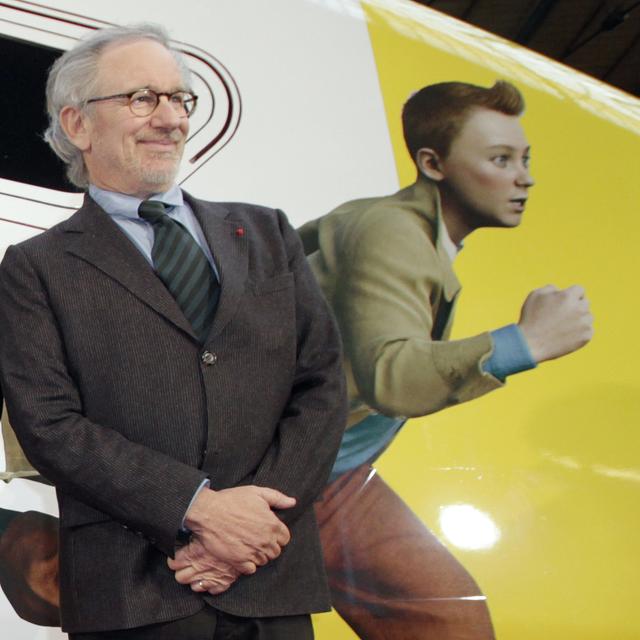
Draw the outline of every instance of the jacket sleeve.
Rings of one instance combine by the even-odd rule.
[[[427,415],[448,406],[469,400],[501,386],[499,381],[482,370],[482,363],[492,352],[492,342],[488,333],[460,340],[440,341],[431,339],[434,317],[434,307],[442,294],[442,266],[432,242],[417,218],[386,209],[367,218],[366,224],[352,224],[339,238],[335,238],[331,258],[334,262],[333,270],[334,307],[359,395],[369,406],[386,415],[411,417]]]
[[[277,434],[262,461],[254,477],[254,484],[275,488],[297,498],[296,508],[279,513],[284,522],[291,522],[314,501],[326,484],[345,428],[347,411],[346,388],[343,371],[341,342],[335,321],[305,258],[300,238],[279,211],[281,229],[291,269],[295,279],[296,305],[297,357],[294,380],[289,400],[279,420]]]
[[[297,231],[302,243],[304,253],[307,257],[319,249],[318,239],[318,229],[320,220],[316,219],[308,222],[298,229]]]
[[[168,456],[127,439],[115,431],[90,421],[83,414],[82,399],[65,359],[65,346],[40,273],[20,246],[8,248],[0,269],[0,378],[14,429],[31,463],[62,492],[96,510],[95,519],[113,519],[146,537],[168,555],[173,553],[177,533],[192,496],[206,475]]]

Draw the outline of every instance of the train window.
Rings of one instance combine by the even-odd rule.
[[[47,125],[45,98],[45,86],[48,69],[62,51],[41,45],[0,35],[0,118],[0,177],[19,182],[68,192],[77,190],[66,178],[63,164],[44,142],[42,135]]]

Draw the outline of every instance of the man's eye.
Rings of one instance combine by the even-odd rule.
[[[185,103],[186,99],[186,95],[181,93],[176,93],[178,94],[171,94],[170,99],[173,104],[181,106]]]
[[[493,158],[492,159],[493,163],[500,167],[504,167],[508,165],[509,157],[506,155],[500,155]]]
[[[149,105],[154,104],[155,100],[153,96],[148,94],[134,94],[131,99],[132,104],[137,105]]]
[[[523,165],[525,168],[529,168],[530,164],[530,156],[524,156],[522,160]]]

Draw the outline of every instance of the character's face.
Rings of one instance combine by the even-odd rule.
[[[520,224],[526,205],[529,189],[534,183],[529,171],[529,154],[530,148],[518,118],[488,109],[476,109],[470,115],[452,144],[448,157],[438,160],[441,177],[439,184],[444,212],[457,217],[459,223],[465,226],[467,232],[482,227],[514,227]]]
[[[76,111],[76,119],[70,118],[71,139],[83,152],[91,183],[108,190],[144,197],[167,190],[174,183],[189,127],[188,119],[173,108],[166,97],[161,97],[158,106],[150,115],[141,117],[130,110],[127,99],[117,99],[91,103],[81,112]],[[187,90],[177,64],[170,52],[160,44],[151,40],[137,40],[131,42],[117,43],[105,49],[98,62],[96,97],[130,92],[145,88],[158,92],[172,93],[181,90]]]

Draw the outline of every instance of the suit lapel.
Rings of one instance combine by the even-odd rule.
[[[202,229],[210,248],[220,276],[220,297],[216,313],[209,335],[208,341],[220,334],[234,316],[241,298],[245,292],[248,270],[248,244],[249,240],[239,224],[225,219],[229,213],[227,209],[218,204],[197,200],[185,194],[187,200],[191,206]]]
[[[97,268],[109,277],[117,281],[145,304],[164,316],[180,329],[196,339],[191,327],[174,299],[156,275],[146,259],[104,211],[90,198],[86,195],[83,207],[61,226],[67,251]]]

